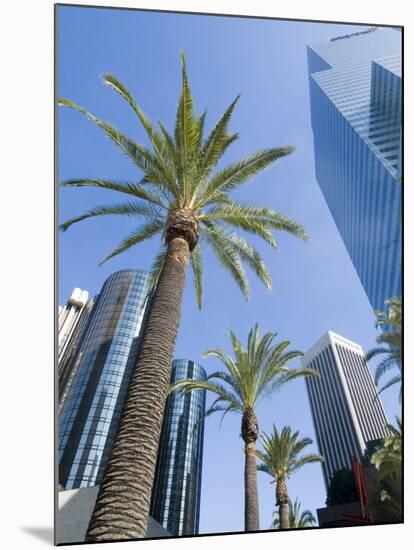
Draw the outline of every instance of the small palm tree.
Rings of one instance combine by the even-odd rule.
[[[139,224],[103,261],[107,260],[153,237],[159,237],[159,251],[155,258],[152,273],[152,286],[157,283],[136,367],[132,375],[117,434],[103,478],[86,537],[87,542],[145,537],[162,418],[170,379],[173,352],[181,315],[181,304],[188,266],[192,268],[198,305],[202,302],[202,245],[210,245],[223,267],[232,275],[245,297],[249,297],[249,287],[242,263],[247,265],[267,287],[271,287],[270,275],[259,253],[245,238],[238,234],[239,230],[258,236],[275,248],[276,243],[272,230],[284,231],[303,239],[307,238],[302,227],[273,209],[234,201],[230,197],[231,192],[294,150],[290,147],[269,148],[215,171],[219,160],[239,136],[227,129],[239,96],[232,103],[208,135],[204,138],[204,125],[206,113],[196,116],[186,68],[185,57],[182,53],[182,88],[178,103],[174,134],[170,134],[161,122],[155,127],[137,104],[132,95],[114,75],[103,75],[103,81],[128,103],[145,131],[151,147],[147,148],[124,135],[114,127],[67,99],[60,99],[59,104],[79,111],[99,127],[133,163],[141,174],[136,181],[112,181],[104,179],[73,179],[62,183],[63,188],[90,187],[108,190],[128,199],[121,203],[99,206],[60,224],[63,232],[75,223],[100,216],[116,215],[138,220]]]
[[[299,351],[286,351],[291,342],[285,341],[274,343],[277,334],[269,332],[260,339],[258,323],[248,334],[247,350],[233,332],[229,333],[235,359],[221,349],[215,349],[208,351],[203,355],[217,357],[226,366],[226,372],[215,372],[209,375],[206,381],[183,380],[171,385],[171,392],[180,387],[183,394],[198,388],[208,390],[217,396],[204,416],[208,416],[216,412],[223,411],[223,417],[229,412],[236,412],[242,414],[241,435],[245,445],[245,475],[244,479],[245,495],[245,531],[259,530],[259,512],[256,470],[256,441],[260,430],[255,409],[261,399],[268,397],[286,383],[299,377],[308,376],[317,376],[316,371],[308,368],[289,369],[287,365],[293,359],[304,354]]]
[[[375,377],[375,382],[377,386],[381,378],[392,368],[396,366],[400,372],[386,383],[379,391],[378,395],[390,387],[401,382],[402,378],[402,300],[398,296],[384,301],[387,307],[386,311],[374,311],[377,318],[376,327],[382,326],[388,329],[380,334],[376,340],[378,346],[369,351],[366,356],[367,361],[379,356],[384,357],[376,368]],[[402,395],[400,390],[399,398],[401,402]]]
[[[315,518],[311,511],[307,510],[301,511],[301,505],[297,498],[293,504],[290,497],[288,503],[289,517],[289,524],[290,528],[301,528],[312,527],[316,522]],[[280,522],[279,511],[276,511],[272,514],[277,517],[272,521],[271,528],[280,529]]]
[[[288,509],[289,498],[286,480],[294,472],[298,470],[306,464],[323,461],[324,457],[318,454],[310,454],[299,457],[303,449],[313,443],[310,438],[299,439],[299,431],[292,433],[291,427],[285,426],[279,433],[275,425],[273,425],[273,430],[270,436],[263,434],[261,440],[263,451],[257,451],[257,455],[261,463],[258,467],[258,470],[265,472],[271,476],[276,484],[276,503],[279,508],[279,528],[286,529],[290,528],[289,517],[289,507]]]

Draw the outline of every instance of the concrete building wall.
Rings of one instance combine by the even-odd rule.
[[[55,540],[56,544],[75,543],[82,543],[85,539],[87,529],[93,510],[99,489],[98,485],[91,487],[58,492],[58,510],[56,518],[56,525]],[[171,534],[159,524],[150,516],[148,522],[147,537],[154,538],[167,537]]]

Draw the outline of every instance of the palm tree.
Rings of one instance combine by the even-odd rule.
[[[368,361],[375,357],[384,357],[376,368],[375,377],[375,382],[377,386],[380,380],[392,367],[397,366],[400,373],[396,375],[383,386],[378,393],[378,395],[390,387],[401,382],[402,378],[402,301],[400,297],[395,297],[384,301],[387,307],[386,311],[374,311],[377,318],[376,327],[383,326],[388,329],[380,334],[376,340],[378,346],[369,351],[366,356],[366,360]],[[402,394],[401,393],[402,389],[400,388],[399,400],[401,401]]]
[[[302,227],[271,208],[250,205],[232,200],[228,194],[280,159],[294,151],[292,147],[269,148],[215,171],[215,167],[228,148],[239,137],[227,129],[239,96],[234,100],[208,135],[204,138],[205,113],[196,117],[187,74],[185,58],[182,52],[182,88],[178,103],[174,134],[170,134],[161,122],[155,127],[139,107],[131,94],[115,76],[106,73],[102,80],[128,102],[145,131],[152,148],[136,143],[112,126],[67,99],[60,99],[59,104],[79,111],[98,126],[137,167],[142,176],[139,181],[123,182],[100,179],[76,179],[63,182],[64,187],[91,187],[113,191],[129,199],[121,203],[99,206],[60,225],[64,232],[74,223],[93,217],[112,215],[139,219],[139,225],[104,260],[111,258],[154,236],[161,237],[160,249],[154,261],[152,273],[152,284],[157,283],[136,367],[132,375],[117,434],[101,485],[86,537],[87,542],[121,539],[140,538],[145,536],[161,423],[169,384],[173,352],[181,314],[181,304],[188,265],[192,267],[198,306],[202,300],[202,264],[201,243],[210,245],[224,268],[230,272],[245,296],[249,296],[249,288],[242,263],[248,266],[267,287],[271,287],[270,276],[260,255],[249,242],[235,231],[242,230],[260,237],[272,246],[277,246],[271,230],[284,231],[303,239],[307,238]]]
[[[371,456],[371,463],[377,468],[377,480],[379,484],[379,493],[371,495],[369,505],[369,509],[375,513],[381,514],[384,509],[388,511],[398,520],[402,520],[402,432],[402,425],[401,420],[397,417],[397,428],[387,423],[387,428],[390,433],[390,435],[384,439],[382,446]]]
[[[245,531],[259,530],[259,515],[256,466],[256,441],[260,430],[255,409],[260,400],[269,396],[284,384],[296,378],[304,376],[317,376],[316,371],[308,368],[289,369],[287,366],[290,361],[303,354],[299,351],[286,351],[291,342],[285,341],[274,343],[277,334],[269,332],[260,338],[258,323],[249,333],[246,350],[233,332],[229,333],[235,359],[222,349],[213,349],[205,353],[205,357],[211,356],[219,359],[226,368],[226,372],[221,371],[210,374],[205,381],[183,380],[171,385],[170,392],[180,388],[183,394],[196,389],[206,389],[217,396],[203,417],[222,411],[224,416],[229,412],[236,412],[242,414],[241,427],[241,436],[244,442],[245,460],[244,484],[245,490]]]
[[[288,506],[289,498],[286,480],[292,473],[298,470],[306,464],[323,461],[324,457],[317,454],[310,454],[299,457],[303,449],[313,443],[310,438],[298,439],[299,435],[299,431],[292,433],[290,426],[285,426],[279,433],[275,425],[273,425],[273,431],[269,436],[264,433],[261,437],[261,442],[263,447],[263,451],[257,451],[257,455],[261,463],[258,467],[258,470],[265,472],[271,476],[276,484],[276,503],[279,508],[279,525],[281,529],[287,529],[290,527]]]
[[[290,497],[288,503],[289,517],[289,524],[290,528],[300,528],[313,527],[311,526],[317,522],[311,511],[307,510],[301,511],[301,505],[297,498],[293,504]],[[279,529],[280,523],[279,512],[275,511],[273,515],[277,515],[273,521],[272,520],[271,528]]]

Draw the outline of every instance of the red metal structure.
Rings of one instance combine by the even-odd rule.
[[[379,487],[369,474],[366,468],[362,467],[353,455],[351,459],[352,468],[360,500],[361,510],[361,516],[347,515],[343,515],[342,519],[358,525],[370,524],[375,523],[372,514],[365,509],[368,502],[368,492],[366,483],[367,481],[371,484],[373,491],[379,491]]]

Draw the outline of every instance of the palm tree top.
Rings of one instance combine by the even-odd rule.
[[[311,527],[315,522],[316,524],[316,519],[310,510],[301,510],[301,504],[297,497],[294,504],[289,497],[288,503],[289,513],[289,522],[290,528],[296,528]],[[280,529],[280,522],[279,513],[277,510],[272,515],[276,516],[271,525],[271,529],[272,528]]]
[[[152,284],[156,281],[163,267],[166,245],[176,236],[186,239],[191,252],[191,260],[198,306],[202,301],[202,257],[200,243],[211,246],[219,260],[235,280],[247,299],[249,288],[243,265],[247,265],[270,290],[271,278],[263,260],[251,243],[236,232],[240,230],[260,237],[274,248],[277,244],[272,232],[276,230],[285,231],[306,241],[307,235],[300,225],[267,206],[256,206],[232,200],[229,194],[280,159],[293,152],[294,148],[289,146],[269,148],[255,153],[222,169],[215,170],[219,161],[230,146],[238,139],[238,135],[229,131],[231,116],[240,96],[236,97],[210,132],[204,137],[205,112],[197,116],[188,78],[185,56],[181,51],[182,85],[177,107],[174,131],[171,135],[160,121],[156,127],[144,113],[126,87],[113,74],[103,74],[102,81],[120,95],[131,107],[149,139],[150,149],[135,142],[110,124],[98,118],[69,99],[61,98],[59,104],[76,110],[95,123],[134,164],[141,174],[137,181],[112,181],[104,179],[72,179],[61,183],[62,187],[92,187],[114,191],[126,197],[124,202],[98,206],[61,224],[60,229],[65,232],[72,224],[97,216],[116,215],[128,216],[139,221],[139,225],[111,252],[104,258],[103,262],[152,237],[161,236],[160,248],[152,267]]]
[[[233,350],[234,358],[224,350],[218,348],[210,350],[204,353],[204,357],[215,357],[221,361],[226,368],[226,372],[220,371],[211,373],[205,381],[181,380],[171,386],[170,391],[180,388],[183,393],[202,388],[218,395],[204,416],[223,411],[223,417],[229,412],[238,412],[243,414],[248,410],[252,411],[260,400],[269,396],[287,382],[303,376],[318,376],[315,370],[308,368],[289,368],[288,363],[295,358],[304,354],[296,350],[287,351],[290,341],[275,342],[277,334],[269,332],[260,337],[259,327],[257,323],[249,332],[246,349],[231,330],[229,336]]]
[[[272,476],[273,481],[286,478],[306,464],[324,461],[324,456],[315,453],[299,456],[305,448],[313,443],[312,439],[306,437],[301,439],[299,437],[299,431],[293,432],[290,426],[286,426],[279,432],[274,424],[270,435],[262,434],[260,438],[263,447],[263,451],[257,451],[257,455],[261,462],[257,469]]]

